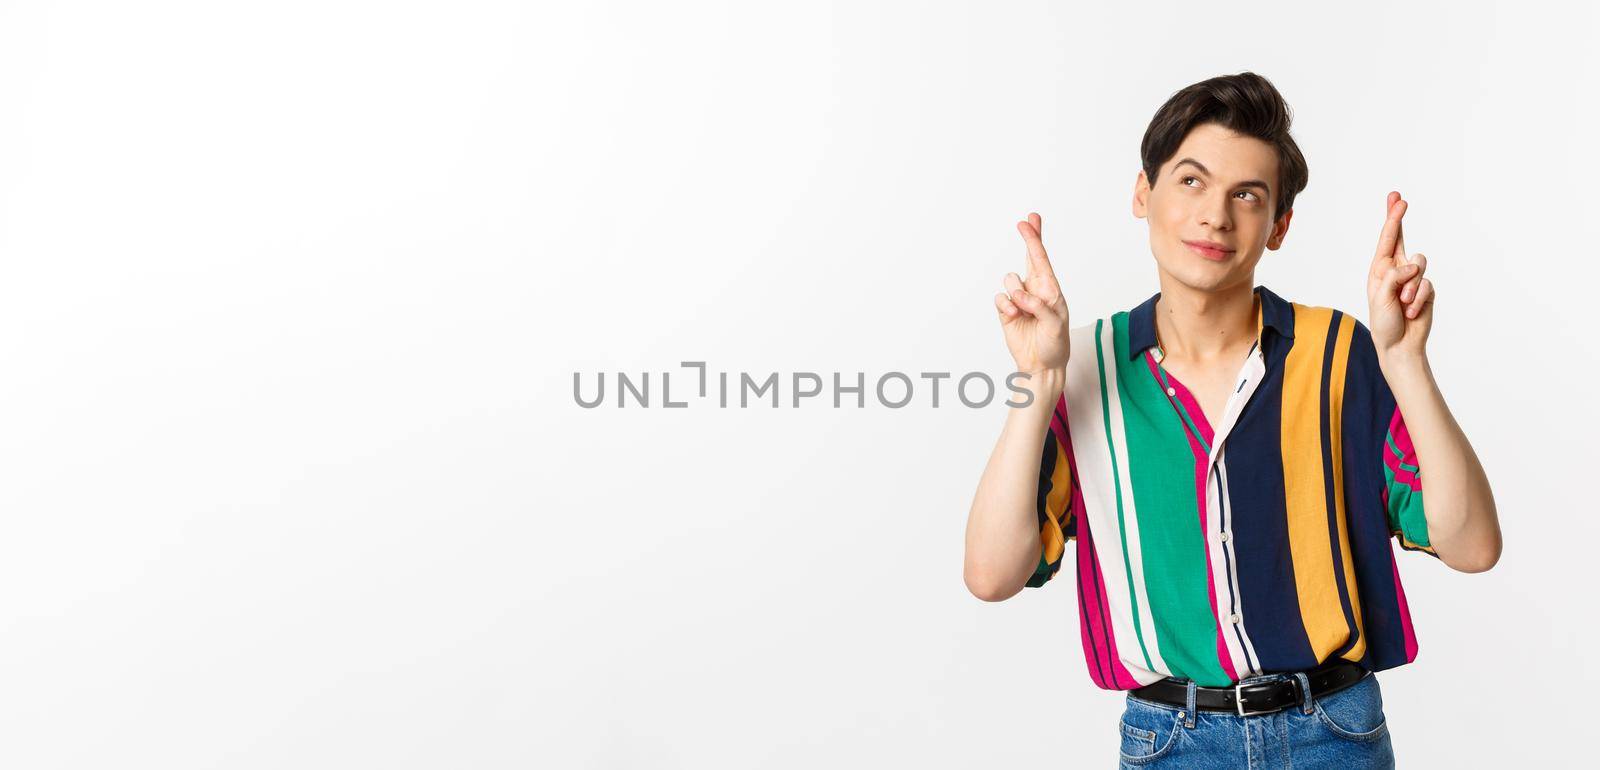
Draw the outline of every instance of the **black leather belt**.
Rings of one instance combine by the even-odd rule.
[[[1200,711],[1228,712],[1243,716],[1270,713],[1301,704],[1302,698],[1299,679],[1290,672],[1284,678],[1223,687],[1197,686],[1195,708]],[[1313,697],[1323,697],[1355,684],[1371,672],[1343,658],[1306,671]],[[1130,691],[1134,697],[1183,708],[1187,706],[1187,680],[1169,677]]]

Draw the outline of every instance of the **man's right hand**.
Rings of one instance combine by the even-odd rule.
[[[1068,308],[1042,242],[1042,218],[1036,213],[1030,213],[1027,221],[1018,221],[1017,227],[1025,243],[1027,256],[1026,279],[1013,272],[1004,277],[1006,292],[996,294],[994,299],[1008,348],[1019,371],[1037,374],[1047,370],[1063,368],[1069,357]]]

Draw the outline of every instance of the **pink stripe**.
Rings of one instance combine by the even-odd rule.
[[[1400,620],[1404,638],[1405,658],[1407,664],[1415,660],[1418,648],[1416,636],[1410,614],[1408,604],[1395,560],[1392,542],[1389,551]]]
[[[1070,435],[1066,418],[1067,409],[1064,394],[1058,400],[1053,410],[1050,427],[1060,442],[1070,451]]]
[[[1385,465],[1394,475],[1395,482],[1407,485],[1412,491],[1421,490],[1421,483],[1413,471],[1399,467],[1401,462],[1414,467],[1419,466],[1414,446],[1400,410],[1397,405],[1387,430],[1393,437],[1394,445],[1402,454],[1402,458],[1397,458],[1386,442],[1383,448],[1383,454]]]
[[[1199,430],[1206,445],[1210,445],[1214,440],[1213,430],[1198,403],[1190,391],[1175,377],[1170,373],[1166,373],[1168,384],[1174,388],[1176,396],[1190,416]],[[1159,386],[1160,380],[1157,366],[1152,354],[1146,354],[1146,361]]]
[[[1110,610],[1104,590],[1105,579],[1100,567],[1088,518],[1081,515],[1085,505],[1074,459],[1066,402],[1064,396],[1058,402],[1052,418],[1051,427],[1061,444],[1068,462],[1072,488],[1071,508],[1077,521],[1077,549],[1076,560],[1081,601],[1080,612],[1080,633],[1085,662],[1091,679],[1098,688],[1112,690],[1125,690],[1142,686],[1121,662],[1110,622]]]
[[[1126,669],[1118,652],[1113,629],[1109,622],[1110,610],[1104,589],[1105,579],[1098,560],[1087,518],[1079,521],[1078,551],[1079,579],[1084,590],[1082,594],[1084,606],[1080,615],[1086,662],[1091,678],[1101,689],[1126,690],[1140,687],[1141,683]],[[1108,669],[1113,680],[1106,682],[1101,673]],[[1074,504],[1081,502],[1081,496],[1074,492]]]
[[[1206,487],[1209,458],[1199,438],[1185,424],[1184,433],[1194,458],[1194,473],[1201,535],[1207,574],[1207,595],[1215,630],[1214,638],[1217,658],[1230,680],[1237,681],[1239,677],[1232,663],[1218,615],[1218,607],[1212,562],[1207,541],[1209,537],[1207,491]],[[1213,431],[1192,393],[1175,377],[1167,372],[1167,382],[1174,389],[1175,397],[1188,413],[1208,446],[1213,440]],[[1153,354],[1146,353],[1145,359],[1158,384],[1160,380]]]

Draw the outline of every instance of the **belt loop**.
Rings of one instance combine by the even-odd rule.
[[[1313,706],[1314,700],[1312,694],[1308,676],[1303,672],[1296,672],[1294,676],[1298,679],[1302,694],[1301,705],[1302,713],[1308,715],[1313,713]]]
[[[1192,679],[1187,680],[1186,695],[1185,726],[1188,728],[1194,728],[1196,724],[1195,718],[1196,710],[1196,703],[1197,683]]]

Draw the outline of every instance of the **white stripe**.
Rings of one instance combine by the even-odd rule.
[[[1219,611],[1225,614],[1231,610],[1220,606],[1228,603],[1227,596],[1232,596],[1233,611],[1239,612],[1243,616],[1245,609],[1237,568],[1239,564],[1232,524],[1235,519],[1231,501],[1227,499],[1228,477],[1225,454],[1216,467],[1221,483],[1223,499],[1219,502],[1226,507],[1228,539],[1225,543],[1221,544],[1227,558],[1222,564],[1222,578],[1228,582],[1224,587],[1232,593],[1219,593]],[[1225,634],[1229,652],[1233,659],[1236,672],[1240,678],[1262,674],[1261,670],[1252,668],[1247,661],[1259,662],[1259,658],[1243,623],[1239,623],[1236,634]],[[1243,638],[1243,650],[1238,641]]]
[[[1206,476],[1206,494],[1209,530],[1204,537],[1212,565],[1213,590],[1217,598],[1218,623],[1235,670],[1240,678],[1255,674],[1248,662],[1254,658],[1254,651],[1242,624],[1233,624],[1228,617],[1235,612],[1244,615],[1243,597],[1239,589],[1237,570],[1238,561],[1232,524],[1234,517],[1227,495],[1226,466],[1223,447],[1243,408],[1260,384],[1265,370],[1264,360],[1259,344],[1241,369],[1238,379],[1242,384],[1229,399],[1221,427],[1214,432]],[[1227,533],[1227,542],[1219,542],[1217,533]],[[1242,635],[1245,639],[1242,646],[1239,640]],[[1249,656],[1244,655],[1247,647],[1250,652]],[[1223,525],[1225,511],[1227,526]],[[1217,478],[1222,482],[1219,491]]]
[[[1156,669],[1166,675],[1172,675],[1171,671],[1159,654],[1159,644],[1144,573],[1137,512],[1132,485],[1126,431],[1121,404],[1119,384],[1116,377],[1118,352],[1115,348],[1114,324],[1108,319],[1105,326],[1106,397],[1109,407],[1112,443],[1117,473],[1116,481],[1120,484],[1124,529],[1126,534],[1127,550],[1138,608],[1145,650]]]
[[[1213,426],[1213,439],[1208,460],[1208,466],[1215,463],[1220,454],[1222,445],[1236,423],[1245,405],[1258,387],[1265,369],[1264,359],[1257,344],[1256,352],[1247,359],[1233,381],[1245,383],[1242,388],[1236,387],[1227,404],[1221,426]]]
[[[1134,626],[1117,517],[1116,491],[1107,443],[1100,384],[1100,359],[1096,356],[1095,322],[1070,331],[1072,356],[1069,360],[1064,391],[1067,402],[1074,461],[1085,509],[1078,514],[1085,516],[1093,533],[1108,613],[1121,663],[1138,682],[1146,684],[1163,678],[1167,674],[1145,667]],[[1106,333],[1101,339],[1109,355],[1115,355],[1110,318],[1105,321]],[[1114,378],[1114,370],[1108,373],[1108,388]],[[1085,585],[1086,592],[1094,590],[1092,585]]]
[[[1144,651],[1157,672],[1167,675],[1172,673],[1159,654],[1159,642],[1146,584],[1136,506],[1132,487],[1127,439],[1117,374],[1117,355],[1113,320],[1109,318],[1104,323],[1102,364],[1105,372],[1105,400],[1109,412],[1111,445],[1109,450],[1114,458],[1115,477],[1108,480],[1117,485],[1112,491],[1112,516],[1116,514],[1117,494],[1120,490],[1121,517],[1122,525],[1119,530],[1126,543],[1127,566],[1130,570],[1139,616],[1138,629],[1143,635],[1132,640],[1136,645],[1142,637]]]

